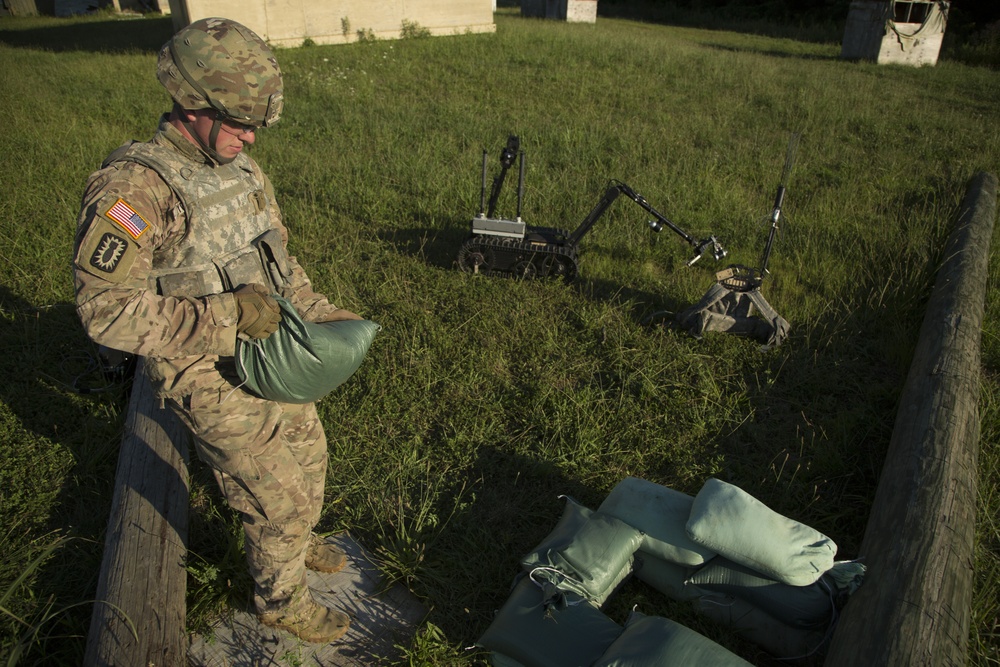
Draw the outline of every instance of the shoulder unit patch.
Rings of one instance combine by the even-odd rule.
[[[76,258],[76,265],[89,273],[114,283],[121,283],[126,279],[137,257],[138,249],[134,241],[130,240],[128,235],[109,222],[96,219],[80,245]]]
[[[118,236],[111,232],[105,232],[99,240],[89,260],[90,266],[106,273],[113,273],[120,263],[128,248],[128,241],[123,236]]]

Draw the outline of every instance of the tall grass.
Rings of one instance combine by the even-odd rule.
[[[623,476],[636,475],[693,494],[713,474],[741,486],[778,511],[813,525],[835,539],[844,558],[856,557],[939,253],[969,178],[978,170],[1000,171],[1000,74],[943,60],[934,68],[908,69],[841,62],[837,44],[821,36],[777,37],[601,18],[595,26],[528,20],[508,11],[497,13],[497,33],[278,50],[286,81],[287,110],[280,124],[261,132],[253,152],[274,182],[298,258],[332,300],[383,324],[360,373],[320,404],[333,458],[322,530],[350,529],[381,561],[388,580],[404,583],[432,609],[427,624],[408,651],[412,664],[474,664],[469,650],[507,594],[518,560],[555,525],[564,493],[594,507]],[[150,137],[168,101],[155,80],[155,50],[170,35],[170,20],[117,21],[101,18],[0,20],[0,184],[0,334],[4,383],[0,395],[1,513],[5,554],[17,554],[56,528],[90,539],[61,544],[18,583],[10,599],[21,618],[59,608],[67,640],[30,637],[23,662],[79,663],[90,609],[74,606],[93,597],[125,399],[121,392],[75,393],[81,382],[100,385],[86,364],[91,350],[73,314],[69,266],[79,196],[87,174],[121,141]],[[803,135],[764,295],[792,325],[792,337],[779,349],[762,354],[753,342],[721,335],[695,340],[680,332],[643,324],[649,314],[679,312],[709,288],[714,267],[706,261],[686,269],[687,247],[668,231],[653,237],[639,208],[621,198],[581,244],[581,279],[573,284],[482,279],[457,272],[454,257],[478,206],[481,152],[488,149],[492,168],[509,132],[520,135],[528,163],[523,217],[531,224],[574,228],[596,202],[609,178],[624,180],[692,235],[719,235],[734,262],[755,265],[790,132]],[[994,260],[984,335],[983,424],[972,665],[996,660],[997,486],[998,307]],[[248,589],[233,518],[196,471],[189,604],[194,628],[229,606],[245,606]],[[648,591],[635,586],[625,594],[653,613],[665,611],[740,652],[749,648]],[[19,645],[24,630],[5,616],[3,649]],[[17,561],[4,558],[0,592],[20,577]],[[500,202],[501,213],[513,214],[512,187]]]

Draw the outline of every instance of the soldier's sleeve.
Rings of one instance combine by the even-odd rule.
[[[150,279],[154,250],[184,232],[184,213],[166,183],[152,170],[134,163],[119,163],[93,174],[84,194],[75,244],[74,267],[77,312],[89,336],[99,344],[144,356],[171,358],[209,354],[234,355],[238,314],[235,299],[230,293],[196,298],[160,297]]]
[[[356,314],[330,303],[326,296],[315,291],[307,274],[295,257],[288,254],[290,273],[289,283],[282,291],[282,295],[291,302],[303,319],[312,322],[322,322],[346,319],[360,319]],[[275,198],[273,187],[266,175],[262,174],[268,201],[271,208],[270,214],[275,226],[280,232],[284,244],[287,250],[288,233],[283,223],[280,211]]]

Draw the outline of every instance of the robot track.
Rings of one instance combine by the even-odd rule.
[[[571,246],[548,242],[540,234],[530,234],[522,239],[476,235],[466,240],[459,249],[458,264],[462,271],[482,275],[512,277],[525,279],[544,278],[561,278],[568,283],[576,277],[578,270],[576,249]]]

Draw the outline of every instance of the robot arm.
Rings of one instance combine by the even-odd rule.
[[[687,266],[691,266],[700,259],[706,252],[710,252],[716,261],[720,260],[725,257],[727,253],[714,235],[699,241],[686,232],[650,205],[644,197],[636,192],[628,185],[619,181],[612,181],[599,202],[588,214],[584,220],[572,234],[569,239],[570,244],[575,246],[584,235],[589,232],[592,227],[617,198],[620,194],[624,194],[631,199],[654,217],[648,224],[652,230],[658,233],[666,226],[681,237],[695,249],[695,256],[687,262]]]

